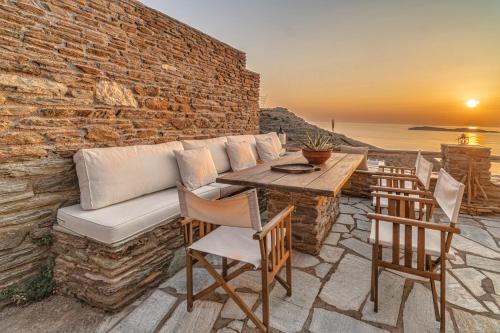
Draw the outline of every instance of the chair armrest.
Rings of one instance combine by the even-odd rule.
[[[191,218],[187,217],[183,217],[185,218],[182,218],[180,224],[181,222],[181,226],[183,226],[193,223],[195,220]]]
[[[373,191],[371,194],[373,197],[377,197],[391,199],[395,200],[410,201],[423,203],[428,204],[435,204],[435,203],[434,199],[428,198],[415,197],[411,197],[403,195],[399,195],[386,193],[382,193]]]
[[[420,195],[420,196],[432,198],[432,192],[428,191],[417,190],[402,188],[387,187],[381,186],[373,185],[369,187],[375,192],[394,192],[408,194],[413,194]]]
[[[405,171],[411,171],[411,172],[415,171],[415,167],[409,167],[391,166],[386,165],[382,166],[379,166],[379,170],[388,169],[398,170]]]
[[[418,220],[411,219],[393,216],[382,214],[372,213],[368,213],[367,216],[369,219],[373,219],[377,221],[382,221],[400,224],[412,226],[420,228],[430,229],[435,230],[460,234],[460,229],[458,228],[442,224],[431,222],[425,222]]]
[[[274,217],[263,227],[261,231],[257,232],[253,235],[253,239],[258,240],[264,239],[271,230],[280,222],[285,218],[290,215],[295,208],[293,205],[289,205]]]

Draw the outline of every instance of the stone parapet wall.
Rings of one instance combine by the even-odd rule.
[[[212,137],[221,135],[259,132],[258,105],[259,75],[245,69],[245,54],[161,13],[132,0],[57,0],[15,1],[7,0],[0,3],[0,264],[0,282],[0,291],[36,273],[39,265],[49,253],[48,248],[33,244],[33,240],[49,234],[58,207],[78,202],[79,193],[71,155],[81,148],[161,143],[178,139]]]
[[[493,212],[500,213],[500,184],[493,181],[490,171],[491,165],[491,148],[482,146],[464,145],[453,145],[443,144],[441,147],[443,168],[451,174],[456,179],[462,182],[466,185],[466,191],[464,194],[463,205],[467,205],[468,212],[473,213],[489,213]]]
[[[152,287],[184,266],[184,257],[183,238],[178,221],[173,221],[139,236],[113,245],[108,245],[55,228],[54,233],[55,239],[53,249],[56,256],[54,275],[59,291],[65,294],[79,298],[94,306],[107,310],[114,311],[122,308],[134,300],[148,288]]]

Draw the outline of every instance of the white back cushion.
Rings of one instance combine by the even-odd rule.
[[[440,207],[452,222],[457,222],[457,220],[465,187],[463,183],[461,183],[456,180],[443,169],[441,169],[439,173],[434,193],[434,197]]]
[[[201,148],[188,150],[181,150],[175,151],[175,153],[181,176],[183,184],[190,190],[194,190],[205,185],[215,182],[218,174],[213,160],[209,150],[206,146]]]
[[[81,195],[81,206],[84,210],[97,209],[143,195],[175,186],[180,179],[180,175],[173,150],[183,150],[182,144],[177,141],[154,145],[83,149],[77,152],[74,157]]]
[[[255,157],[252,152],[250,144],[244,141],[242,142],[230,142],[226,143],[226,147],[228,155],[230,160],[231,166],[233,171],[238,171],[255,166],[256,165],[256,161]]]
[[[216,138],[200,140],[186,140],[182,141],[183,146],[185,150],[196,149],[196,148],[207,147],[211,154],[216,167],[218,174],[223,173],[231,170],[231,166],[226,151],[225,145],[227,141],[226,137],[220,137]]]
[[[255,160],[259,159],[256,144],[256,140],[254,135],[239,135],[235,136],[227,136],[227,142],[230,143],[236,143],[247,142],[249,143]]]

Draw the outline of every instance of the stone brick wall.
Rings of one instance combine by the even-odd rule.
[[[500,213],[500,185],[494,182],[491,176],[490,170],[491,166],[491,148],[482,146],[441,144],[441,147],[443,168],[451,174],[456,179],[462,182],[466,185],[466,189],[462,203],[470,214],[493,213]]]
[[[258,109],[259,75],[245,69],[245,54],[163,14],[132,0],[0,0],[0,290],[22,281],[36,272],[49,253],[49,248],[33,241],[49,233],[58,207],[78,202],[79,193],[71,156],[80,148],[160,143],[178,139],[209,137],[228,134],[255,133],[259,131]]]

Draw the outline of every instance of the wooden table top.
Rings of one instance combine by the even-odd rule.
[[[288,154],[282,158],[269,162],[265,162],[254,167],[239,171],[226,174],[217,178],[217,182],[222,183],[236,185],[241,185],[258,188],[264,188],[292,192],[308,193],[325,196],[336,196],[363,160],[363,155],[357,154],[333,153],[330,159],[321,166],[321,170],[302,174],[292,174],[273,171],[269,168],[273,165],[293,163],[307,163],[306,159],[302,156],[301,152],[297,152]]]

